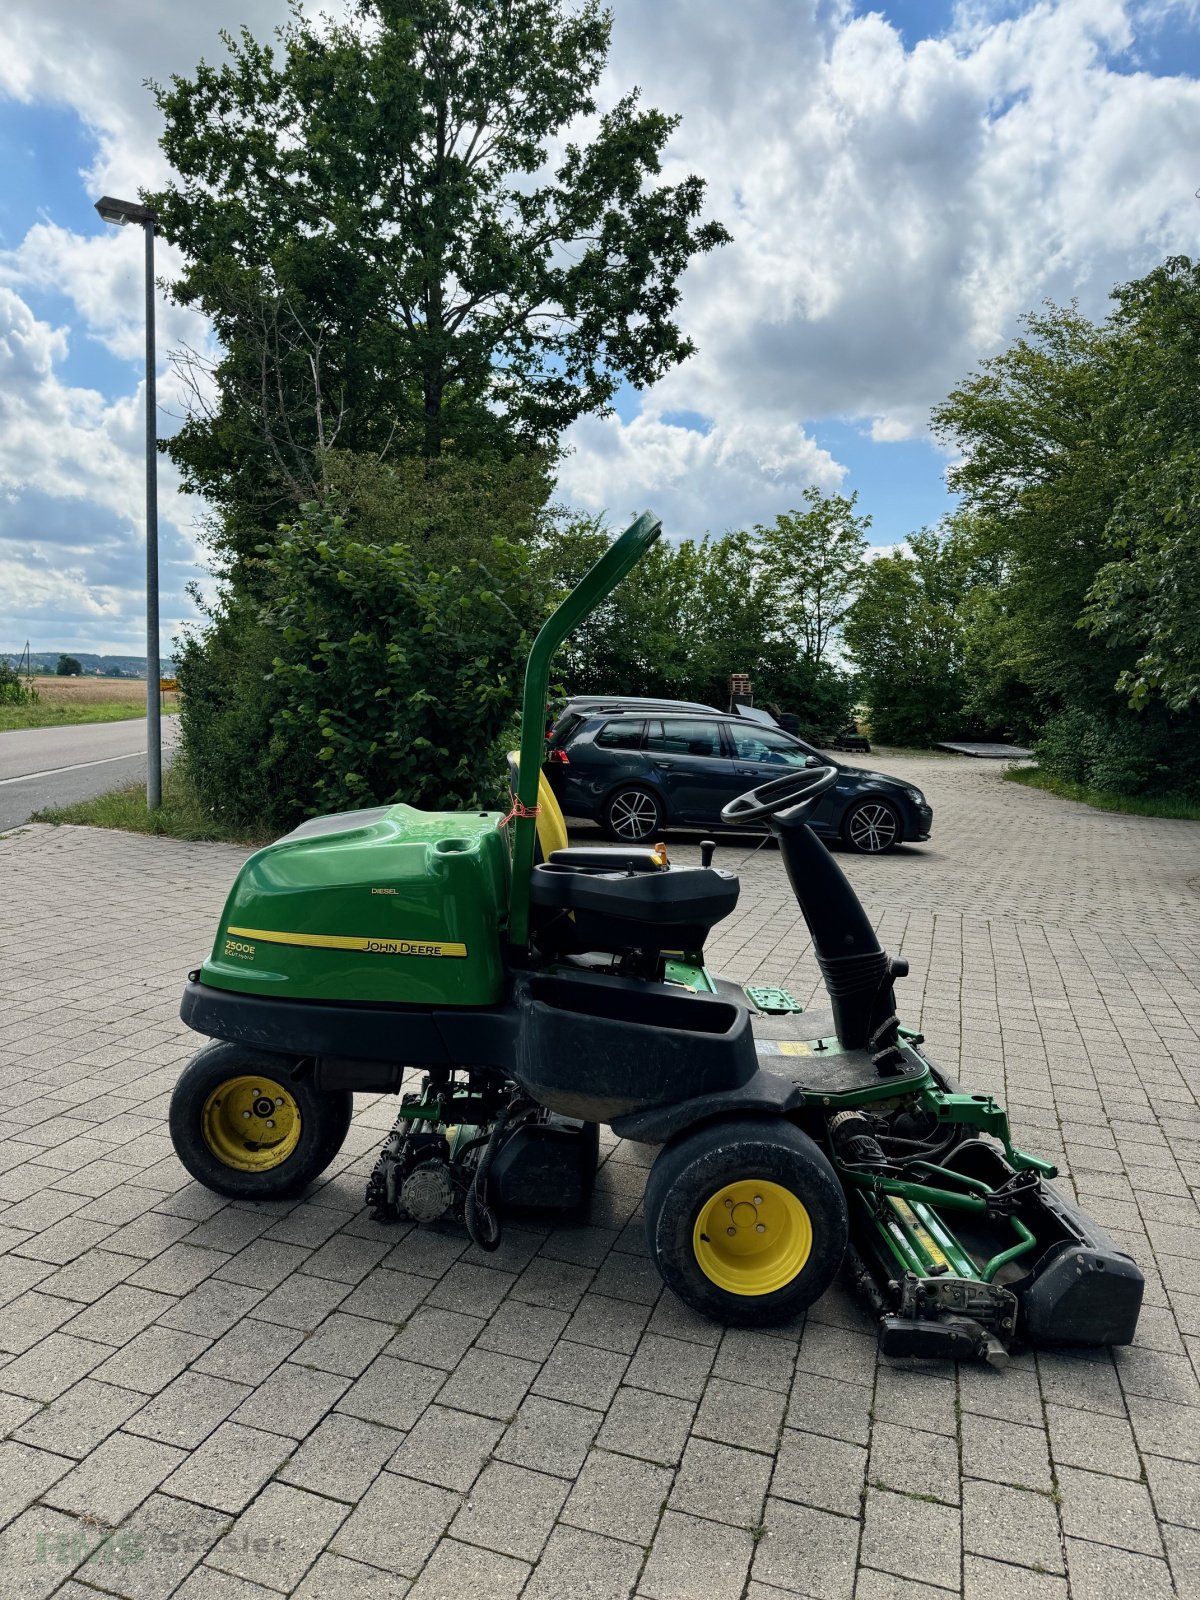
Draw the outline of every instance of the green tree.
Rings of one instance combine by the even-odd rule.
[[[559,0],[359,0],[347,22],[311,21],[297,12],[272,49],[249,35],[223,36],[229,59],[154,90],[166,123],[162,144],[179,180],[149,198],[186,262],[172,296],[211,317],[223,352],[210,375],[185,351],[182,365],[195,378],[196,406],[166,447],[190,487],[221,513],[213,541],[224,558],[246,558],[289,507],[323,492],[322,454],[331,446],[367,455],[471,456],[554,449],[559,432],[580,414],[607,410],[620,382],[648,385],[693,349],[675,321],[679,278],[692,257],[728,239],[720,223],[700,220],[705,185],[695,176],[660,182],[663,150],[678,119],[639,105],[636,90],[599,115],[594,97],[607,60],[611,17],[593,0],[571,9]],[[202,402],[211,377],[217,400]]]
[[[800,624],[782,614],[775,564],[764,559],[760,533],[739,530],[697,541],[659,542],[642,562],[633,580],[619,587],[568,648],[562,664],[562,681],[570,691],[638,694],[695,700],[721,707],[728,702],[729,678],[736,671],[750,674],[758,704],[772,703],[800,715],[803,731],[816,738],[828,737],[847,720],[851,696],[847,676],[822,656],[811,660],[805,653]],[[574,528],[561,546],[562,531],[557,529],[551,546],[570,555],[557,570],[566,587],[575,581],[602,546],[607,535],[591,524]]]
[[[952,530],[926,530],[910,535],[907,551],[901,549],[878,557],[866,565],[859,594],[845,616],[843,634],[846,647],[857,666],[859,692],[868,705],[873,735],[882,742],[927,746],[961,731],[964,719],[963,630],[960,608],[973,577],[961,537],[956,540]]]
[[[950,480],[975,515],[976,547],[990,572],[964,599],[964,664],[970,680],[967,708],[1035,738],[1042,764],[1077,783],[1121,793],[1196,792],[1200,785],[1200,570],[1196,534],[1200,457],[1200,411],[1194,378],[1200,343],[1200,272],[1186,259],[1174,258],[1142,279],[1114,290],[1115,310],[1101,326],[1093,326],[1074,309],[1050,308],[1026,320],[1026,334],[956,389],[934,413],[935,428],[962,453]]]
[[[83,668],[78,659],[66,654],[60,654],[56,668],[56,676],[82,676]]]
[[[569,691],[688,697],[691,652],[687,629],[681,624],[680,609],[686,600],[680,552],[682,548],[661,540],[642,558],[634,574],[598,608],[568,646],[557,668],[563,685]],[[604,529],[572,529],[562,572],[564,589],[574,582],[611,536]]]
[[[547,506],[549,486],[543,459],[538,456],[470,459],[446,455],[433,462],[408,456],[382,461],[348,452],[330,450],[324,459],[326,494],[353,527],[357,538],[366,542],[405,543],[434,568],[443,569],[474,557],[486,561],[497,533],[520,543],[532,543],[553,521]]]
[[[1104,532],[1114,500],[1114,463],[1104,406],[1108,380],[1108,355],[1104,333],[1073,308],[1049,307],[1025,318],[1025,333],[955,389],[933,413],[935,433],[962,453],[948,480],[974,516],[978,543],[992,564],[999,600],[979,605],[972,617],[972,659],[978,676],[991,682],[994,695],[1026,684],[1041,715],[1066,701],[1089,703],[1111,694],[1121,665],[1077,627],[1087,594],[1104,559]]]
[[[1173,713],[1200,705],[1200,355],[1200,265],[1177,256],[1144,278],[1119,288],[1110,327],[1108,371],[1113,375],[1106,408],[1119,485],[1105,531],[1106,559],[1095,576],[1083,616],[1093,639],[1137,651],[1137,659],[1120,673],[1118,683],[1136,709],[1157,702]]]
[[[871,517],[855,514],[857,493],[848,498],[809,487],[803,494],[806,509],[780,514],[771,526],[756,525],[759,559],[762,564],[763,605],[774,631],[810,669],[825,658],[860,583]]]

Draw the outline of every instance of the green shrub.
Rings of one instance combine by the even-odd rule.
[[[185,644],[180,655],[184,749],[190,778],[203,804],[234,825],[293,826],[301,817],[402,800],[428,807],[493,805],[504,792],[502,744],[517,704],[528,641],[524,624],[539,608],[525,550],[496,537],[487,556],[436,572],[407,545],[363,542],[333,512],[312,502],[269,550],[265,603],[229,597],[214,613],[208,633]]]
[[[7,660],[0,660],[0,705],[27,705],[36,704],[40,697],[32,685],[24,681],[16,669]]]
[[[203,810],[233,829],[261,824],[283,831],[306,813],[312,798],[312,764],[283,737],[279,724],[283,701],[272,679],[276,642],[274,631],[260,618],[258,605],[242,597],[228,596],[209,613],[210,625],[204,633],[178,640],[175,655],[181,692],[180,707],[181,762],[186,766],[189,784]]]
[[[1175,718],[1158,708],[1140,716],[1123,708],[1113,712],[1071,706],[1050,716],[1034,746],[1040,767],[1054,776],[1089,789],[1122,796],[1153,796],[1170,795],[1200,797],[1200,729],[1193,718]]]

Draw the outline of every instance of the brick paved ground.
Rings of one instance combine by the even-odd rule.
[[[0,1517],[4,1600],[111,1593],[137,1600],[267,1600],[267,1596],[524,1600],[783,1600],[794,1594],[825,1600],[1095,1600],[1200,1596],[1200,1172],[1199,825],[1103,816],[1003,783],[992,765],[933,759],[886,762],[925,786],[938,812],[934,845],[847,865],[889,943],[913,964],[901,1008],[967,1085],[1002,1090],[1024,1141],[1064,1162],[1084,1203],[1143,1263],[1149,1286],[1138,1345],[1115,1356],[1022,1356],[1006,1373],[880,1362],[867,1317],[837,1288],[794,1330],[725,1334],[664,1296],[643,1252],[638,1207],[648,1152],[608,1142],[590,1227],[509,1231],[497,1256],[479,1256],[459,1232],[381,1228],[361,1208],[363,1178],[394,1108],[363,1096],[346,1149],[322,1186],[296,1205],[230,1206],[184,1179],[164,1129],[169,1088],[195,1043],[175,1017],[182,975],[205,949],[240,851],[72,829],[30,828],[0,840]],[[776,854],[765,848],[745,863],[743,901],[712,948],[715,962],[742,980],[771,977],[811,994],[816,972]]]

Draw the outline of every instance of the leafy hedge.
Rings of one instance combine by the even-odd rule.
[[[15,668],[8,661],[0,659],[0,705],[24,705],[37,703],[39,697],[36,689],[26,683]]]
[[[1115,713],[1072,707],[1050,716],[1034,746],[1040,766],[1052,775],[1087,788],[1119,795],[1158,796],[1200,794],[1200,732],[1194,718],[1171,717],[1160,709],[1138,715],[1122,708]]]
[[[517,703],[528,642],[525,624],[539,609],[526,551],[498,537],[487,555],[437,572],[407,545],[364,542],[331,510],[311,502],[271,547],[265,602],[230,595],[212,613],[209,631],[185,642],[179,658],[185,760],[200,800],[214,814],[239,827],[258,823],[285,830],[304,817],[399,800],[430,807],[494,804],[503,792],[502,742]]]

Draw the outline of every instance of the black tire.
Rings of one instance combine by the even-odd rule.
[[[896,807],[884,799],[872,796],[854,804],[842,819],[841,832],[843,840],[850,849],[860,854],[873,855],[889,852],[903,839],[902,819]]]
[[[657,797],[647,789],[637,784],[625,784],[614,790],[605,803],[601,823],[608,837],[622,844],[643,844],[655,838],[662,830],[665,818],[663,806]]]
[[[654,1161],[644,1200],[647,1246],[664,1282],[690,1307],[722,1323],[738,1325],[768,1325],[788,1321],[813,1303],[829,1286],[842,1264],[849,1234],[846,1199],[831,1165],[816,1144],[797,1128],[780,1118],[754,1118],[708,1125],[666,1146]],[[739,1258],[760,1281],[733,1290],[717,1282],[702,1263],[698,1250],[711,1255],[724,1244],[701,1230],[701,1219],[714,1203],[731,1205],[719,1199],[726,1186],[745,1184],[748,1192],[765,1183],[772,1186],[765,1199],[783,1189],[798,1203],[806,1221],[784,1220],[783,1234]],[[787,1276],[776,1288],[763,1288],[763,1270],[752,1263],[766,1260],[770,1277],[768,1254],[788,1239],[787,1229],[810,1229],[808,1248],[792,1236],[793,1255],[774,1256],[778,1274]],[[756,1218],[770,1214],[745,1199],[736,1200],[754,1213],[744,1228],[760,1232]]]
[[[172,1093],[168,1124],[175,1151],[191,1175],[206,1187],[229,1198],[266,1201],[291,1197],[302,1191],[329,1165],[344,1141],[352,1117],[353,1097],[349,1090],[322,1091],[292,1074],[292,1060],[220,1040],[201,1048],[185,1068]],[[287,1138],[271,1150],[265,1118],[245,1118],[247,1124],[264,1130],[264,1144],[246,1143],[244,1160],[271,1160],[274,1164],[244,1170],[219,1154],[219,1132],[229,1126],[222,1120],[220,1088],[260,1076],[290,1098]],[[237,1149],[227,1140],[227,1153],[236,1157]]]

